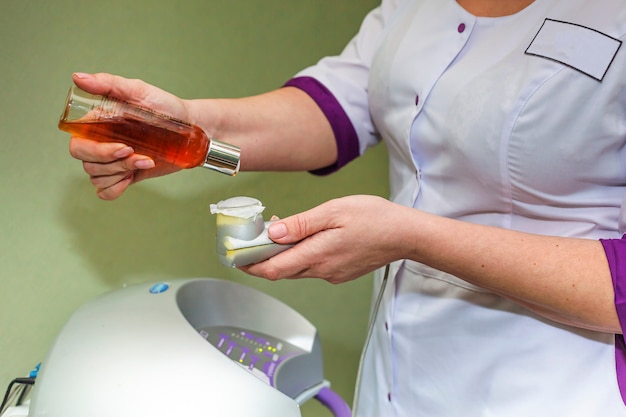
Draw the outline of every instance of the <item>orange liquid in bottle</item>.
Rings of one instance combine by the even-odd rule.
[[[173,120],[157,120],[155,124],[148,124],[129,115],[124,117],[117,117],[81,122],[59,122],[59,128],[76,136],[100,142],[120,142],[132,147],[136,153],[151,157],[157,165],[161,163],[170,164],[185,169],[196,167],[204,163],[209,149],[210,140],[201,128]]]

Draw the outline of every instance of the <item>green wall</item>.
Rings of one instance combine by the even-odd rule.
[[[312,279],[270,283],[221,266],[214,252],[215,225],[208,204],[236,195],[256,196],[268,207],[267,213],[282,216],[301,211],[338,196],[360,193],[387,195],[387,158],[382,145],[334,176],[320,178],[304,173],[242,173],[234,179],[198,168],[133,186],[121,199],[107,203],[97,198],[79,162],[72,159],[67,152],[68,135],[57,130],[56,125],[73,71],[110,72],[148,81],[185,98],[243,96],[276,88],[300,69],[317,61],[323,55],[337,53],[356,31],[363,16],[378,3],[374,0],[267,0],[192,1],[112,0],[105,2],[22,0],[0,0],[0,355],[0,388],[15,377],[25,375],[42,358],[66,319],[82,304],[101,293],[133,283],[185,277],[215,277],[233,280],[258,288],[284,301],[305,315],[320,331],[324,348],[326,377],[343,397],[351,403],[356,369],[365,332],[371,291],[371,277],[336,286]],[[312,401],[303,406],[303,416],[328,416],[328,411]]]

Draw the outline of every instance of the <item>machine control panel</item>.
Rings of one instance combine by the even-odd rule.
[[[286,342],[266,334],[231,326],[216,326],[204,328],[199,330],[200,335],[225,355],[260,379],[272,386],[276,386],[275,381],[277,370],[281,364],[290,359],[308,353],[303,350]]]

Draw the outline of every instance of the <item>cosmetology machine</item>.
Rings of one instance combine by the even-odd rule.
[[[200,278],[129,286],[106,294],[85,304],[70,317],[41,365],[29,403],[7,408],[2,417],[123,417],[220,416],[243,417],[301,417],[300,405],[314,396],[337,417],[350,417],[350,409],[323,378],[322,357],[319,336],[314,326],[298,313],[283,303],[257,290],[222,279]]]
[[[73,314],[56,339],[35,378],[26,378],[18,383],[35,383],[28,401],[9,401],[10,385],[0,410],[0,417],[127,417],[218,416],[241,417],[301,417],[300,405],[315,397],[337,417],[350,417],[350,408],[329,386],[323,375],[322,355],[318,333],[313,325],[293,309],[268,295],[243,285],[220,279],[200,278],[134,285],[113,291],[86,303]],[[211,206],[211,211],[217,215],[217,251],[222,263],[232,267],[260,261],[289,248],[274,243],[266,237],[268,225],[261,216],[263,208],[258,200],[245,197],[236,197]]]

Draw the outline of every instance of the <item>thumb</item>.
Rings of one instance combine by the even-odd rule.
[[[270,225],[268,229],[268,236],[277,243],[283,244],[296,243],[324,229],[324,224],[317,224],[320,222],[315,222],[312,215],[314,211],[308,211],[279,220]]]

